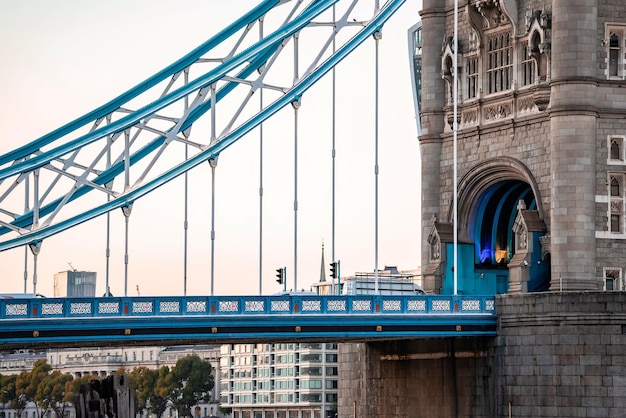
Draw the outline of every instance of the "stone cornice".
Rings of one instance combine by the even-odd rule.
[[[446,16],[446,12],[445,8],[439,7],[438,8],[424,9],[419,11],[419,14],[422,19],[426,19],[434,17],[438,17],[442,18]]]
[[[602,119],[606,118],[607,119],[612,118],[610,119],[617,118],[626,118],[626,109],[604,108],[598,108],[598,112],[599,112],[598,118]]]
[[[474,126],[470,126],[466,128],[460,128],[456,134],[461,138],[466,137],[470,137],[477,134],[486,134],[503,130],[511,126],[515,129],[530,123],[539,123],[549,121],[549,116],[547,112],[541,112],[543,113],[533,114],[513,119],[508,119],[486,125]],[[453,132],[449,131],[442,135],[447,139],[453,136]]]
[[[572,76],[566,76],[564,77],[553,78],[549,81],[551,86],[555,86],[564,84],[568,85],[577,84],[588,84],[598,86],[600,81],[594,77]]]
[[[426,144],[435,143],[439,144],[442,142],[442,138],[440,134],[426,134],[422,135],[419,135],[418,138],[420,144]]]
[[[506,316],[499,316],[498,320],[500,329],[504,327],[509,328],[540,326],[572,326],[587,325],[591,326],[604,325],[623,325],[626,321],[626,312],[610,313],[589,313],[585,312],[575,313],[569,313],[557,312],[539,315],[535,312],[525,314],[520,312],[514,315]]]
[[[554,106],[547,109],[551,116],[576,115],[585,115],[595,117],[599,117],[599,110],[596,106],[584,105],[566,105],[562,106]]]

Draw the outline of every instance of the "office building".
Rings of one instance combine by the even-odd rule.
[[[60,272],[54,275],[54,297],[95,297],[96,283],[96,272],[81,271],[75,270],[69,270],[67,271]]]

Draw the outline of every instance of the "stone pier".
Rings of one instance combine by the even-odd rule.
[[[621,417],[626,415],[626,292],[567,292],[499,296],[497,302],[499,324],[497,337],[444,338],[346,344],[340,345],[339,417],[377,418],[460,417]]]

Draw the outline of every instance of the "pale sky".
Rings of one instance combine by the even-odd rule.
[[[0,155],[13,150],[96,108],[178,59],[257,4],[254,0],[211,1],[207,0],[114,0],[105,2],[66,0],[57,3],[46,0],[0,1]],[[409,0],[385,25],[380,43],[378,266],[393,265],[404,271],[418,268],[420,261],[420,208],[419,151],[411,87],[406,31],[419,20],[420,0]],[[370,41],[337,68],[336,205],[335,258],[341,260],[341,276],[375,269],[374,85],[374,40]],[[215,294],[259,294],[259,133],[255,130],[220,155],[216,173]],[[325,245],[326,275],[332,258],[331,197],[330,75],[304,94],[299,114],[297,287],[307,289],[319,279],[322,241]],[[183,295],[183,185],[181,177],[134,203],[130,221],[128,295],[154,295]],[[283,290],[275,281],[275,269],[287,266],[288,289],[293,287],[294,255],[293,110],[287,109],[264,124],[263,235],[263,295]],[[101,217],[43,241],[37,265],[37,292],[53,296],[53,274],[69,269],[68,262],[76,269],[98,272],[97,296],[105,292],[105,217]],[[211,177],[208,163],[190,173],[189,241],[187,295],[210,294]],[[119,209],[112,213],[110,288],[115,296],[124,294],[124,217]],[[24,291],[24,248],[0,252],[0,293]],[[28,251],[28,293],[33,291],[33,257]]]

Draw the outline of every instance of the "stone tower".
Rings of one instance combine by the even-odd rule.
[[[595,290],[620,288],[626,263],[625,195],[626,165],[626,81],[625,77],[626,5],[622,0],[459,0],[458,51],[454,50],[454,0],[424,0],[422,13],[423,57],[420,149],[422,162],[422,269],[427,291],[451,293],[453,272],[457,269],[459,293],[508,293],[554,290]],[[453,266],[453,102],[454,82],[458,86],[457,112],[458,266]],[[455,51],[458,58],[456,81],[453,65]]]

